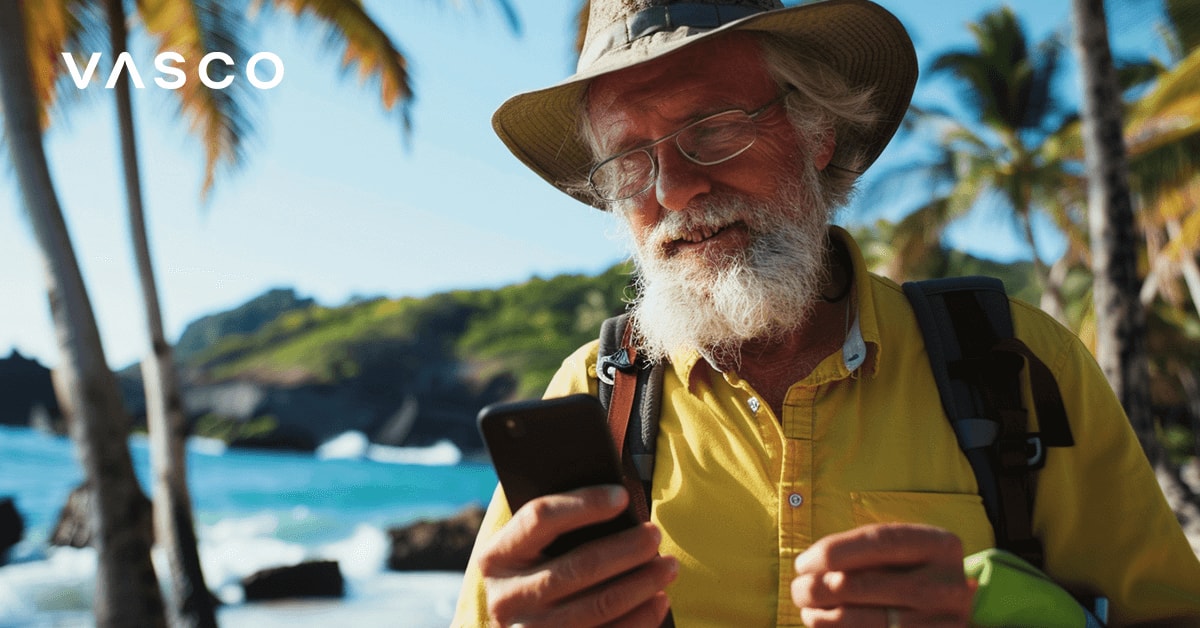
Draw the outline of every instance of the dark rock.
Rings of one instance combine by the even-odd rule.
[[[484,515],[484,509],[478,505],[471,505],[452,517],[442,520],[423,520],[407,526],[389,529],[392,546],[388,561],[389,569],[400,571],[464,571]]]
[[[273,568],[259,571],[241,580],[246,601],[267,600],[306,597],[343,597],[345,586],[337,561],[308,561],[297,565]]]
[[[17,509],[14,500],[9,497],[2,497],[0,501],[0,565],[4,565],[7,561],[8,550],[15,545],[22,539],[24,532],[24,521]]]
[[[91,502],[91,493],[86,484],[82,484],[71,491],[60,513],[49,541],[50,545],[82,548],[91,545],[92,531],[89,519],[89,514]]]
[[[35,360],[23,357],[14,349],[8,358],[0,359],[0,424],[22,426],[29,426],[36,415],[43,422],[47,422],[54,428],[61,430],[62,424],[62,414],[53,387],[50,370]]]
[[[93,533],[90,521],[93,494],[89,485],[85,482],[71,491],[60,513],[49,541],[49,545],[81,548],[91,546]],[[130,525],[151,525],[151,501],[139,491],[140,503],[138,507],[140,513]]]
[[[185,408],[189,417],[216,416],[235,423],[245,424],[268,416],[277,424],[273,429],[246,436],[234,436],[228,443],[233,447],[312,451],[319,445],[348,431],[358,431],[368,435],[373,443],[397,446],[429,446],[445,438],[465,452],[479,451],[483,447],[474,421],[479,408],[500,398],[468,394],[463,388],[448,385],[446,390],[414,390],[396,374],[390,388],[359,380],[348,380],[338,385],[316,384],[285,386],[238,380],[185,387],[183,395]]]
[[[232,447],[254,449],[312,452],[316,450],[318,443],[311,433],[299,426],[290,425],[280,425],[268,432],[246,436],[239,436],[229,441],[228,445]]]

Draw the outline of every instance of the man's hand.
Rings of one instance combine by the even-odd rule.
[[[967,625],[977,584],[964,578],[961,543],[955,535],[943,529],[915,524],[876,524],[821,538],[795,560],[796,576],[791,587],[793,602],[800,608],[803,621],[811,628],[850,626],[869,628],[884,627],[961,627]]]
[[[613,518],[625,508],[629,495],[622,486],[587,488],[532,500],[519,509],[483,552],[478,563],[484,578],[489,615],[502,626],[520,625],[525,628],[572,626],[658,626],[665,616],[669,603],[663,590],[676,576],[677,564],[674,558],[657,556],[662,533],[650,522],[585,544],[561,556],[548,560],[540,551],[562,533]]]

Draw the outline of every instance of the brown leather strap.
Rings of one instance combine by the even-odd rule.
[[[623,482],[629,494],[629,499],[639,520],[645,522],[650,520],[649,501],[646,487],[641,480],[626,440],[626,432],[634,410],[634,404],[638,381],[637,372],[618,369],[614,369],[612,394],[608,404],[608,421],[613,440],[621,455]],[[636,364],[637,353],[632,341],[632,325],[626,325],[620,345],[627,351],[629,363]],[[659,628],[674,628],[673,610],[669,609]]]
[[[620,450],[624,483],[629,493],[630,501],[640,521],[650,521],[650,516],[647,497],[629,449],[626,445],[626,433],[634,407],[634,402],[637,385],[637,373],[616,369],[613,374],[613,392],[608,408],[608,422],[615,446]],[[636,348],[632,346],[632,326],[627,324],[621,343],[628,353],[629,363],[636,363]]]

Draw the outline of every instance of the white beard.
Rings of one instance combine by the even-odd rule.
[[[808,322],[829,272],[826,265],[827,229],[833,211],[824,200],[817,170],[810,165],[794,180],[782,183],[776,198],[760,202],[741,196],[710,196],[699,206],[683,211],[668,211],[640,243],[632,238],[634,258],[638,268],[637,295],[631,309],[641,352],[653,361],[665,358],[675,349],[698,349],[710,360],[738,362],[739,347],[749,340],[774,340]],[[689,256],[667,257],[661,244],[708,227],[714,228],[741,220],[748,228],[751,243],[744,249],[716,261]]]

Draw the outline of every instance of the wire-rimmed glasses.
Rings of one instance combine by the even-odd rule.
[[[698,165],[711,166],[728,161],[748,150],[758,138],[755,119],[780,102],[790,94],[790,89],[751,113],[737,109],[718,112],[699,119],[670,134],[644,145],[604,159],[591,169],[588,176],[588,182],[592,190],[600,199],[610,202],[620,201],[639,195],[653,186],[658,174],[658,164],[651,151],[657,145],[673,139],[676,147],[685,158]]]

